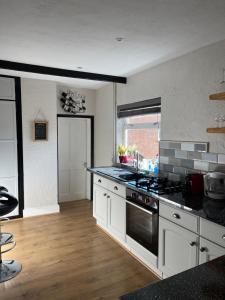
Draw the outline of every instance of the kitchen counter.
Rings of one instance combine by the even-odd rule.
[[[190,213],[203,218],[220,225],[225,226],[225,201],[216,201],[203,196],[186,195],[181,192],[174,193],[168,194],[158,195],[154,193],[146,191],[144,189],[135,186],[134,182],[122,180],[119,176],[119,169],[122,174],[133,174],[129,170],[120,168],[112,167],[103,167],[99,168],[92,168],[87,170],[98,175],[114,181],[134,190],[155,198],[172,206],[177,207]]]
[[[164,300],[193,300],[199,300],[206,299],[208,300],[225,299],[225,255],[216,259],[191,269],[164,280],[157,283],[151,284],[144,288],[138,290],[134,292],[120,297],[121,300],[157,300],[155,299]]]

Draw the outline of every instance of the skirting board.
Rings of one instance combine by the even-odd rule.
[[[24,217],[28,217],[42,215],[50,214],[54,213],[58,213],[60,212],[60,208],[58,204],[55,205],[47,206],[31,208],[24,209],[23,214]]]

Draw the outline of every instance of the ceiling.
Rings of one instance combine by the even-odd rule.
[[[127,76],[212,43],[225,39],[225,0],[110,0],[0,0],[0,59],[67,69],[78,70],[79,66],[83,67],[82,71],[121,76]],[[69,83],[91,88],[97,88],[101,86],[100,82],[71,79],[59,79]],[[55,80],[53,76],[31,75],[34,77],[51,79]],[[122,42],[115,41],[115,37],[125,37]]]

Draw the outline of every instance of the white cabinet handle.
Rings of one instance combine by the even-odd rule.
[[[188,243],[190,244],[189,245],[193,247],[194,246],[196,245],[196,242],[192,241]]]
[[[176,213],[173,213],[172,216],[177,219],[180,219],[180,215]]]

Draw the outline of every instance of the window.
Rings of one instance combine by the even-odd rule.
[[[161,115],[160,110],[159,104],[156,111],[156,106],[154,105],[154,109],[151,109],[153,106],[149,107],[143,111],[143,106],[140,108],[131,109],[133,108],[129,106],[129,113],[126,114],[124,109],[123,112],[123,116],[117,118],[117,145],[124,145],[126,152],[122,156],[118,156],[118,162],[120,159],[121,162],[131,166],[137,167],[137,152],[139,155],[139,165],[138,167],[142,170],[150,171],[157,174],[158,170],[159,146],[160,124]],[[141,113],[146,112],[143,114],[138,114]]]

